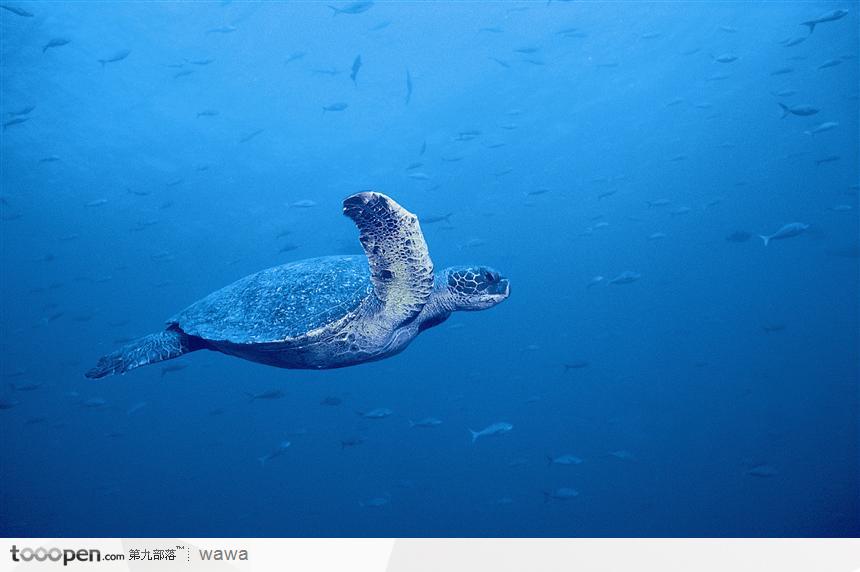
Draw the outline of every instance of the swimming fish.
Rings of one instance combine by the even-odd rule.
[[[270,400],[279,399],[285,396],[281,390],[273,389],[271,390],[267,390],[256,394],[247,392],[244,394],[249,397],[249,401],[262,400]]]
[[[841,19],[847,15],[849,11],[842,9],[838,9],[828,12],[817,18],[802,23],[800,24],[809,27],[809,33],[812,34],[817,24],[836,21]]]
[[[829,122],[824,122],[816,126],[810,130],[804,131],[804,133],[811,136],[831,130],[839,126],[838,122],[831,121]]]
[[[357,85],[356,82],[357,75],[362,65],[361,55],[357,55],[353,62],[351,70],[350,79],[353,81],[354,85]]]
[[[62,46],[66,45],[70,43],[70,39],[59,37],[61,38],[54,38],[48,41],[43,48],[43,53],[45,53],[48,49]]]
[[[432,224],[440,222],[446,222],[450,223],[450,218],[454,213],[448,213],[444,215],[439,215],[424,217],[421,218],[421,222],[424,224]]]
[[[472,443],[475,443],[478,437],[502,435],[512,430],[513,426],[512,424],[505,422],[496,422],[479,431],[469,430],[472,437]]]
[[[819,70],[837,66],[844,62],[842,59],[831,59],[824,62],[820,65],[818,67]]]
[[[770,235],[758,235],[763,241],[765,246],[767,246],[771,240],[777,240],[795,237],[803,233],[810,228],[810,225],[798,222],[786,224],[774,233]]]
[[[306,54],[306,52],[302,51],[298,51],[290,54],[287,58],[284,63],[287,64],[292,63],[290,62],[296,61],[303,58]]]
[[[429,428],[438,426],[442,424],[441,420],[435,417],[427,417],[417,421],[409,420],[409,426],[413,428]]]
[[[728,54],[724,54],[717,56],[712,56],[713,62],[722,63],[731,63],[736,61],[740,58],[736,55],[726,53]]]
[[[15,117],[10,120],[3,123],[3,132],[9,127],[16,125],[21,124],[29,120],[29,117]]]
[[[196,115],[197,118],[204,117],[214,117],[219,115],[219,110],[208,109],[198,112]]]
[[[321,400],[320,405],[329,406],[338,406],[343,402],[340,398],[332,396],[328,396]]]
[[[225,34],[234,32],[238,29],[232,25],[226,25],[224,26],[218,27],[207,30],[207,33],[218,33]]]
[[[35,109],[36,105],[30,105],[22,108],[16,111],[7,112],[8,115],[13,117],[27,115]]]
[[[567,500],[579,496],[579,492],[572,488],[566,487],[562,487],[551,491],[543,491],[544,498],[544,502],[547,503],[551,500]]]
[[[609,281],[609,284],[629,284],[638,280],[641,278],[641,274],[636,272],[630,271],[624,271],[616,277]]]
[[[372,0],[366,1],[357,1],[349,4],[342,8],[330,5],[328,6],[333,12],[333,16],[340,14],[359,14],[365,12],[371,8],[374,3]]]
[[[348,104],[343,102],[336,102],[323,107],[323,113],[328,112],[338,112],[347,109]]]
[[[288,206],[298,208],[311,208],[317,206],[317,204],[314,200],[304,199],[303,200],[295,201]]]
[[[810,116],[818,113],[821,110],[811,105],[803,104],[789,107],[782,103],[778,104],[782,108],[783,112],[782,118],[786,118],[790,115],[803,116]]]
[[[394,412],[390,409],[386,408],[377,408],[366,412],[356,411],[358,415],[364,418],[371,419],[382,419],[389,416]]]
[[[130,54],[131,50],[127,49],[123,49],[116,52],[112,55],[106,58],[97,60],[103,67],[108,63],[113,63],[121,61],[127,58]]]
[[[264,131],[264,129],[257,129],[245,135],[239,139],[239,143],[245,143],[253,139]]]
[[[22,17],[33,17],[33,14],[21,8],[11,6],[4,4],[0,4],[0,8],[4,9],[12,13]]]
[[[413,86],[410,72],[407,68],[406,73],[406,83],[407,91],[405,100],[405,104],[408,105],[410,102],[413,89]]]
[[[263,456],[257,458],[261,465],[261,466],[265,466],[266,463],[272,459],[277,457],[283,455],[286,451],[291,445],[291,441],[285,440],[280,443],[276,449],[269,453]]]
[[[566,454],[555,457],[548,455],[546,456],[548,464],[551,465],[555,464],[560,465],[581,465],[584,461],[580,458],[570,454]]]

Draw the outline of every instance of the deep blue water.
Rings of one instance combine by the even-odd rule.
[[[2,160],[0,530],[4,536],[842,536],[860,534],[858,164],[858,3],[589,3],[554,1],[547,3],[384,3],[337,16],[323,3],[15,3],[2,10]],[[165,319],[213,290],[263,268],[314,256],[362,253],[353,224],[341,215],[341,200],[363,188],[382,191],[422,218],[451,216],[423,227],[436,268],[463,263],[489,264],[511,279],[511,298],[485,312],[461,313],[419,336],[405,352],[384,361],[330,371],[281,370],[205,351],[94,382],[83,375],[99,358],[133,338],[162,329]],[[514,424],[511,432],[472,443],[469,432],[502,421]],[[759,238],[796,221],[810,226],[799,235],[765,244]],[[838,8],[849,15],[808,28],[800,24]],[[292,445],[263,466],[257,460],[286,440]],[[440,418],[437,428],[411,428],[409,419]],[[391,408],[385,419],[364,419],[355,412]],[[248,400],[245,393],[284,392],[280,399]],[[782,118],[779,103],[813,114]],[[565,453],[582,460],[578,465],[547,464]],[[640,276],[629,284],[609,283],[626,271]],[[828,122],[839,124],[814,135],[804,133]]]

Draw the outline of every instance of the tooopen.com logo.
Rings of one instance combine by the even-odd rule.
[[[87,562],[98,562],[102,560],[102,556],[100,550],[94,549],[61,549],[56,547],[48,549],[41,547],[34,549],[27,547],[19,549],[15,544],[10,550],[13,562],[28,562],[33,561],[42,562],[47,561],[58,562],[62,561],[64,567],[74,561]],[[124,555],[120,554],[105,554],[105,560],[120,560],[124,559]]]

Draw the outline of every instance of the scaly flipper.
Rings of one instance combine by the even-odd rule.
[[[114,352],[102,357],[94,368],[86,372],[86,376],[90,378],[100,378],[111,374],[124,373],[141,366],[175,358],[200,348],[195,347],[188,335],[175,329],[168,329],[161,332],[145,336],[126,345]]]
[[[433,290],[434,282],[433,265],[417,217],[383,194],[374,192],[363,192],[351,196],[344,200],[343,213],[354,221],[360,232],[360,241],[368,259],[374,291],[377,298],[384,306],[383,314],[399,323],[412,319],[419,313],[428,300]]]

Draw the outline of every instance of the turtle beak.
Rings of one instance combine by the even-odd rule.
[[[504,277],[500,277],[496,290],[495,294],[498,299],[497,303],[502,301],[508,298],[510,294],[510,283],[508,279]]]

